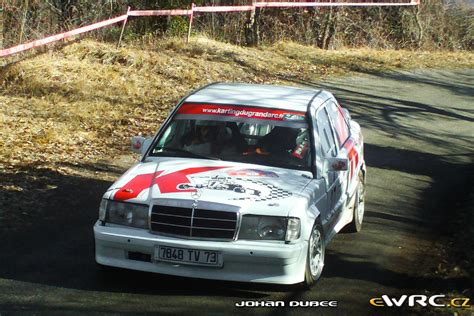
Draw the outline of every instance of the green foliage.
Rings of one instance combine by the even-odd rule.
[[[183,17],[179,16],[173,16],[175,17],[171,17],[168,28],[167,33],[172,36],[181,36],[187,33],[188,29],[189,22],[188,18]]]

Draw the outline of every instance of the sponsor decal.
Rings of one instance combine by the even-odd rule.
[[[369,302],[372,306],[379,307],[388,307],[393,308],[406,306],[411,307],[429,307],[427,306],[436,307],[443,307],[466,308],[470,308],[470,298],[460,297],[462,298],[448,298],[443,294],[434,295],[430,296],[424,295],[403,295],[399,297],[391,297],[387,295],[382,295],[381,297],[371,298]]]
[[[178,189],[178,185],[183,184],[190,184],[191,182],[187,176],[190,175],[195,174],[227,168],[227,166],[220,166],[216,167],[201,167],[189,168],[156,177],[153,184],[157,184],[159,188],[161,193],[191,192],[195,192],[195,188],[190,188],[182,190]]]
[[[179,190],[199,189],[216,190],[224,191],[234,193],[233,196],[229,197],[229,200],[250,200],[255,202],[282,199],[292,196],[292,193],[266,182],[256,180],[249,178],[218,176],[208,177],[205,176],[201,177],[195,177],[192,179],[198,183],[187,183],[178,185]]]
[[[302,307],[309,308],[313,307],[336,308],[339,302],[335,300],[325,300],[303,301],[296,301],[298,300],[290,301],[259,301],[245,300],[247,301],[236,302],[235,306],[239,308],[248,308],[271,307]]]
[[[206,115],[229,116],[239,118],[246,118],[270,120],[283,121],[305,121],[305,113],[301,112],[284,110],[268,109],[255,107],[243,106],[222,105],[208,104],[201,104],[185,103],[178,110],[177,114]]]
[[[171,193],[180,193],[184,192],[199,193],[199,198],[202,189],[229,192],[233,194],[227,197],[230,200],[241,200],[264,201],[274,200],[286,198],[292,196],[292,193],[269,183],[250,178],[240,177],[234,177],[222,175],[193,177],[191,181],[188,176],[192,175],[231,167],[220,166],[218,167],[203,167],[189,168],[168,173],[162,170],[154,173],[142,174],[136,176],[120,188],[114,195],[114,199],[120,201],[136,198],[145,190],[156,184],[162,194]],[[242,170],[230,171],[226,174],[238,174],[245,173],[245,177],[250,175],[261,177],[265,176],[272,177],[278,177],[275,173],[251,169],[240,169]]]
[[[190,183],[182,183],[177,186],[178,190],[201,189],[219,190],[236,192],[237,193],[246,193],[250,195],[260,196],[261,191],[244,187],[244,186],[233,181],[231,177],[214,176],[207,181],[203,183],[194,184]]]
[[[284,114],[283,116],[283,120],[304,120],[304,113],[303,115],[299,114]]]

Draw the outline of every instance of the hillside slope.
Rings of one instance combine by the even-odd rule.
[[[291,43],[281,43],[270,47],[246,48],[213,41],[203,38],[196,38],[188,46],[180,39],[169,39],[156,46],[131,45],[117,50],[114,45],[87,40],[67,46],[60,50],[47,52],[4,67],[0,73],[0,103],[2,110],[0,114],[0,172],[27,164],[59,167],[66,162],[70,164],[92,162],[124,154],[130,136],[140,133],[147,134],[154,133],[169,111],[179,99],[193,89],[213,81],[233,81],[266,83],[302,84],[321,80],[328,76],[423,67],[472,67],[474,63],[474,54],[463,52],[448,53],[444,52],[377,51],[364,49],[335,51],[326,51]]]

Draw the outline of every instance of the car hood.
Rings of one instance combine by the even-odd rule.
[[[141,162],[132,167],[118,180],[111,187],[106,193],[105,198],[121,201],[144,204],[149,204],[158,199],[181,200],[217,203],[227,205],[237,206],[242,212],[249,211],[271,215],[287,215],[297,198],[302,197],[302,191],[311,180],[313,176],[309,172],[257,165],[221,161],[182,158],[158,157],[149,161]]]

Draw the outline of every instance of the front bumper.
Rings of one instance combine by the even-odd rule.
[[[155,235],[145,230],[129,228],[102,226],[97,222],[94,227],[95,245],[96,251],[95,255],[97,263],[104,265],[129,269],[172,275],[197,278],[247,282],[271,283],[284,284],[293,284],[305,281],[304,277],[307,249],[307,243],[303,241],[297,243],[287,244],[250,241],[241,241],[223,242],[180,239]],[[172,263],[154,260],[154,250],[157,245],[193,249],[212,250],[221,252],[223,256],[223,266],[219,268]],[[132,256],[130,254],[143,254],[138,261],[136,255]]]

